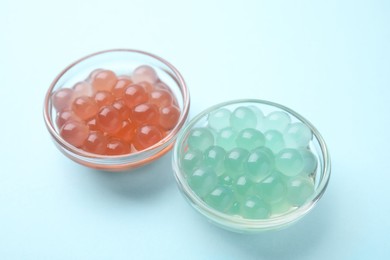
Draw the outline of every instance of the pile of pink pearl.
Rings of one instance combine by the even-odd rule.
[[[164,138],[177,123],[180,115],[180,110],[175,96],[169,87],[161,81],[153,68],[144,65],[135,69],[131,75],[118,76],[111,70],[98,69],[93,71],[86,80],[77,83],[71,88],[60,88],[52,94],[51,101],[57,112],[56,123],[62,138],[70,144],[85,151],[98,154],[113,155],[125,154],[146,149]]]

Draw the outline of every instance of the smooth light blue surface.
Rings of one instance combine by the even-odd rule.
[[[0,259],[390,259],[390,184],[389,155],[390,134],[390,1],[355,1],[165,1],[20,1],[2,0],[0,4],[0,80],[1,92],[0,155],[2,166],[0,173]],[[210,224],[189,206],[177,189],[171,167],[171,153],[153,164],[131,173],[117,174],[94,171],[78,165],[64,157],[53,145],[42,119],[42,106],[45,93],[54,77],[67,65],[86,54],[110,48],[134,48],[154,53],[168,60],[177,67],[184,77],[191,91],[192,98],[191,117],[215,103],[238,98],[260,98],[280,103],[293,109],[307,118],[318,128],[327,142],[332,156],[332,175],[328,189],[316,208],[300,222],[284,230],[253,235],[231,233]]]

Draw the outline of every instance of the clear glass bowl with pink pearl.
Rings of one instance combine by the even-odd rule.
[[[192,119],[180,133],[174,147],[173,156],[173,166],[178,186],[184,196],[194,208],[212,222],[224,228],[239,232],[257,232],[285,227],[293,223],[308,213],[317,203],[326,190],[331,170],[329,153],[324,140],[316,128],[306,119],[294,111],[277,103],[253,99],[243,99],[230,101],[215,105],[202,112]]]
[[[167,61],[155,55],[143,51],[126,49],[114,49],[95,53],[82,58],[69,65],[54,79],[47,92],[44,103],[44,119],[48,130],[56,146],[61,152],[74,161],[88,167],[110,171],[122,171],[135,168],[151,162],[159,158],[171,149],[179,132],[187,120],[190,103],[189,91],[179,71]]]

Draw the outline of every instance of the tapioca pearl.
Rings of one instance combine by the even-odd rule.
[[[159,90],[164,90],[171,94],[172,99],[172,103],[171,104],[176,106],[179,107],[179,105],[178,101],[174,92],[168,85],[161,81],[160,81],[155,84],[154,85],[154,89]]]
[[[261,131],[264,130],[264,124],[265,118],[264,114],[261,109],[254,105],[251,105],[247,107],[252,110],[256,116],[257,122],[256,129],[261,130]]]
[[[130,144],[132,140],[133,140],[136,133],[136,131],[137,125],[129,119],[127,120],[123,120],[120,128],[113,136],[129,144]]]
[[[209,131],[213,134],[214,138],[214,142],[216,142],[216,138],[217,138],[219,133],[215,130],[211,128],[207,127],[205,128],[209,129]],[[224,147],[223,148],[226,150]]]
[[[145,149],[155,144],[161,140],[164,136],[162,131],[157,126],[151,125],[142,125],[137,128],[136,133],[136,134],[133,140],[133,144],[136,150],[140,151]]]
[[[125,88],[133,83],[129,77],[125,76],[122,76],[118,77],[117,81],[111,91],[114,97],[117,98],[121,98],[124,94]]]
[[[294,122],[296,123],[291,123],[286,129],[284,133],[284,138],[286,142],[286,144],[290,147],[307,147],[313,135],[312,132],[309,127],[304,124],[300,122]]]
[[[131,114],[131,110],[130,110],[122,99],[118,99],[112,103],[112,106],[118,111],[119,115],[122,120],[128,120]]]
[[[238,133],[232,128],[230,126],[219,131],[216,135],[216,144],[222,147],[226,150],[230,150],[236,147],[236,138]]]
[[[91,131],[88,135],[87,139],[85,141],[83,146],[83,150],[84,150],[91,153],[100,154],[105,154],[108,141],[108,139],[102,132],[98,131]]]
[[[146,65],[143,65],[138,67],[133,71],[132,78],[133,82],[137,83],[142,82],[147,82],[151,84],[155,84],[159,79],[157,74],[155,70],[151,67]]]
[[[155,91],[156,90],[163,90],[168,92],[174,97],[173,91],[172,90],[168,85],[161,81],[156,82],[153,86]]]
[[[225,172],[216,172],[216,173],[218,176],[218,183],[222,185],[229,186],[227,187],[232,187],[234,183],[235,179],[231,176]]]
[[[231,114],[230,119],[230,123],[231,127],[237,131],[239,131],[246,128],[255,128],[257,124],[257,119],[255,114],[250,108],[242,106],[240,106],[235,109]]]
[[[252,182],[252,180],[245,175],[242,175],[237,178],[236,179],[233,184],[233,189],[235,193],[236,194],[240,196],[245,196],[253,192],[254,182]]]
[[[117,77],[115,73],[113,71],[109,70],[101,70],[92,76],[91,81],[91,86],[92,84],[94,90],[97,91],[111,91],[115,85],[117,81]]]
[[[311,199],[314,193],[314,185],[310,178],[299,176],[291,178],[287,180],[287,200],[294,206],[301,206],[306,203],[309,199]]]
[[[111,92],[105,91],[99,91],[95,93],[94,98],[95,102],[99,108],[103,106],[111,105],[114,102],[115,98],[112,94]]]
[[[210,146],[209,148],[204,151],[204,154],[202,164],[209,167],[213,168],[217,173],[222,172],[224,167],[224,160],[226,152],[222,147],[218,146]]]
[[[76,116],[83,120],[88,120],[94,117],[97,113],[99,109],[95,101],[90,97],[84,96],[82,96],[75,99],[72,104],[72,110]]]
[[[162,107],[167,106],[172,104],[172,97],[170,93],[168,91],[164,90],[154,90],[149,93],[149,103],[153,104],[159,107]]]
[[[260,147],[251,151],[247,158],[245,162],[245,167],[246,173],[250,179],[254,182],[258,183],[266,178],[271,174],[274,169],[275,165],[275,160],[274,155],[271,150],[265,147]]]
[[[114,134],[119,131],[122,123],[122,121],[119,115],[119,112],[112,106],[103,106],[99,111],[96,118],[97,120],[97,126],[103,131],[109,134]]]
[[[55,109],[59,112],[65,110],[69,110],[73,101],[73,97],[74,93],[73,89],[67,88],[63,88],[56,90],[51,96],[51,101]]]
[[[236,147],[226,153],[226,155],[224,161],[225,170],[230,174],[228,175],[235,176],[242,175],[244,168],[245,160],[246,162],[249,152],[245,149]]]
[[[140,124],[145,123],[156,125],[158,124],[159,114],[158,108],[155,105],[147,103],[143,103],[136,106],[132,109],[132,117],[131,117],[135,122]]]
[[[85,123],[78,121],[69,121],[64,124],[60,130],[60,134],[63,139],[70,144],[76,147],[81,147],[84,143],[88,136],[89,132],[89,130]]]
[[[310,150],[305,148],[300,148],[299,151],[303,159],[303,163],[304,165],[303,169],[300,174],[304,176],[309,176],[315,172],[317,168],[318,162],[317,158]]]
[[[188,178],[187,180],[188,184],[198,197],[203,198],[214,189],[217,185],[217,176],[215,172],[211,168],[207,167],[198,167],[200,168],[195,168]]]
[[[273,171],[269,176],[260,182],[256,185],[256,189],[264,201],[271,205],[278,202],[282,201],[285,197],[287,192],[286,184],[282,175],[283,174]]]
[[[282,215],[288,213],[292,208],[291,204],[287,201],[287,198],[285,198],[280,201],[273,203],[269,206],[271,206],[272,215],[279,216],[277,215]]]
[[[236,137],[236,142],[237,146],[248,150],[251,150],[257,147],[262,146],[265,144],[265,139],[264,135],[260,131],[253,128],[245,128],[239,132],[237,138]]]
[[[222,129],[230,126],[230,118],[231,114],[230,110],[224,108],[220,108],[222,109],[219,109],[210,113],[208,117],[208,126],[212,128],[217,131],[219,131]]]
[[[112,138],[108,140],[106,148],[106,154],[109,155],[118,155],[129,154],[131,151],[130,146],[126,143],[118,139]]]
[[[241,215],[240,214],[240,210],[241,206],[240,202],[239,202],[236,200],[234,200],[231,206],[227,209],[226,213],[230,215],[237,216]]]
[[[94,78],[99,72],[103,71],[103,69],[96,69],[92,71],[89,75],[86,80],[87,82],[91,83]]]
[[[71,88],[74,90],[74,95],[75,97],[86,96],[92,97],[94,93],[94,91],[91,84],[89,82],[85,81],[81,81],[77,83]]]
[[[170,130],[174,128],[178,122],[180,117],[180,110],[177,106],[173,105],[170,105],[160,108],[159,120],[159,124],[162,128],[166,130]]]
[[[271,209],[269,205],[260,198],[257,196],[250,196],[241,202],[240,214],[243,218],[250,219],[268,219],[271,213]]]
[[[127,86],[124,91],[123,99],[126,105],[130,108],[132,108],[140,104],[145,103],[148,101],[148,96],[145,90],[142,86],[136,84],[132,84],[134,85]]]
[[[118,99],[118,98],[122,98],[125,92],[126,87],[127,87],[134,83],[131,80],[127,79],[118,79],[118,80],[115,85],[112,89],[111,92],[114,97]]]
[[[298,149],[286,148],[282,150],[275,156],[275,165],[278,170],[283,174],[290,177],[295,176],[302,172],[304,168],[304,161],[302,156]]]
[[[193,170],[201,164],[203,158],[203,154],[199,150],[189,149],[182,155],[181,161],[180,159],[180,164],[183,170],[187,176],[193,172]]]
[[[277,153],[286,146],[284,141],[283,134],[276,130],[269,130],[264,133],[265,139],[265,146],[272,150],[273,153]]]
[[[136,84],[139,85],[143,87],[145,89],[146,93],[149,93],[156,89],[154,85],[147,82],[140,82]]]
[[[213,189],[210,193],[205,196],[204,201],[211,207],[221,212],[227,212],[229,208],[230,208],[234,201],[233,191],[229,188],[221,185],[219,185]]]
[[[96,118],[93,118],[89,120],[86,123],[86,124],[88,127],[90,131],[96,131],[100,130],[98,126],[97,127]]]
[[[210,129],[203,127],[199,127],[197,128],[193,128],[190,132],[187,139],[187,143],[191,149],[197,149],[203,152],[204,151],[209,148],[209,147],[214,145],[214,136],[210,130]]]
[[[66,111],[58,112],[57,113],[56,120],[56,124],[59,129],[68,121],[72,120],[73,121],[81,121],[81,119],[76,116],[73,112],[69,110],[64,110]]]
[[[265,126],[265,130],[276,130],[282,133],[283,133],[291,121],[291,119],[289,115],[285,112],[281,111],[276,111],[272,112],[266,116],[264,124]]]

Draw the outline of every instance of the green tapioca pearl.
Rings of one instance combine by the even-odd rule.
[[[274,171],[271,175],[266,178],[256,185],[256,189],[259,193],[262,199],[266,202],[270,204],[276,203],[283,200],[285,197],[287,191],[286,184],[283,177],[282,178],[281,173]]]
[[[291,120],[290,116],[285,112],[281,111],[274,111],[267,115],[266,119],[265,120],[265,130],[276,130],[280,132],[284,132],[284,131],[287,127],[289,124]]]
[[[251,151],[245,163],[245,168],[247,174],[251,180],[255,182],[259,182],[264,179],[270,175],[274,168],[274,156],[271,150],[265,147],[260,147]]]
[[[289,202],[294,206],[301,206],[307,202],[313,196],[314,192],[314,185],[310,178],[306,177],[298,176],[288,179],[288,180],[286,184],[287,186],[287,195],[286,197]]]
[[[217,173],[219,176],[218,172],[222,171],[224,166],[224,160],[226,152],[222,147],[218,146],[210,146],[204,153],[202,164],[206,166],[207,166],[211,167],[217,171]]]
[[[218,176],[218,183],[225,186],[229,187],[233,185],[234,183],[234,178],[228,174],[224,173],[222,175]]]
[[[265,117],[261,109],[256,106],[252,105],[251,105],[247,107],[252,110],[254,113],[256,117],[257,121],[256,129],[263,130],[264,128],[264,123]]]
[[[187,175],[191,174],[196,167],[200,164],[203,158],[203,153],[198,150],[194,150],[190,149],[186,151],[182,157],[181,162],[181,164],[182,168],[186,174]]]
[[[283,199],[283,200],[276,202],[270,205],[271,207],[272,215],[282,215],[290,211],[292,207],[290,203],[288,202],[286,198]]]
[[[247,128],[240,131],[237,136],[236,141],[237,146],[246,149],[251,150],[257,147],[262,146],[263,146],[265,142],[265,138],[263,134],[260,131],[253,128]]]
[[[208,123],[209,127],[213,128],[214,130],[218,131],[222,129],[230,126],[230,117],[231,113],[230,110],[223,108],[220,109],[215,111],[214,111],[209,114]]]
[[[241,202],[240,215],[245,218],[250,219],[266,219],[270,216],[271,210],[270,206],[265,202],[263,200],[256,196],[252,196],[248,198]]]
[[[247,159],[249,152],[246,150],[238,147],[231,150],[226,154],[224,162],[226,173],[227,171],[229,175],[234,176],[240,175],[244,170],[244,163]]]
[[[278,170],[285,175],[291,177],[291,176],[295,176],[302,172],[304,168],[304,163],[303,158],[301,154],[298,150],[290,148],[287,148],[282,150],[276,155],[275,160],[275,165]]]
[[[230,150],[234,148],[236,145],[236,141],[237,133],[233,128],[229,127],[222,129],[218,134],[216,139],[216,143],[217,145],[222,147],[226,150]]]
[[[234,201],[230,207],[227,211],[226,213],[230,214],[231,215],[239,215],[240,213],[241,205],[238,201]]]
[[[280,150],[284,148],[285,144],[283,136],[283,134],[276,130],[269,130],[264,133],[265,139],[265,146],[272,150],[275,153],[279,152]]]
[[[244,196],[252,192],[252,187],[253,189],[254,183],[245,175],[241,175],[243,176],[239,176],[234,182],[232,187],[236,195],[243,196]]]
[[[223,212],[227,212],[229,208],[230,208],[234,201],[234,197],[233,193],[230,188],[220,185],[215,188],[208,194],[205,196],[204,200],[208,205],[217,210]]]
[[[290,147],[307,147],[313,135],[312,132],[309,127],[304,124],[300,122],[297,122],[290,124],[286,129],[284,133],[284,139],[286,140],[286,144]]]
[[[198,196],[202,198],[210,192],[215,188],[218,182],[218,179],[216,174],[214,170],[208,167],[199,167],[201,168],[196,168],[188,178],[187,180],[189,185],[192,189]]]
[[[230,121],[231,127],[237,131],[239,131],[246,128],[255,128],[257,124],[257,119],[255,114],[250,108],[242,106],[235,108],[230,117]]]
[[[302,172],[301,170],[301,175],[306,176],[308,176],[315,172],[317,168],[318,162],[316,157],[310,150],[303,148],[299,150],[299,151],[303,159],[304,165]]]
[[[188,136],[187,142],[190,148],[193,149],[197,149],[201,151],[203,151],[210,147],[210,146],[214,145],[214,136],[211,130],[207,128],[203,127],[198,127],[200,128],[195,128],[191,130]]]

